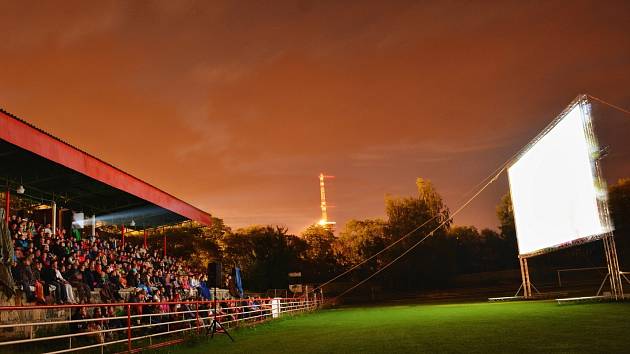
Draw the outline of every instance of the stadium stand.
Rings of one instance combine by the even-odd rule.
[[[27,302],[35,302],[39,304],[65,304],[89,303],[95,301],[106,303],[118,302],[143,295],[150,300],[176,301],[196,298],[209,299],[211,295],[206,285],[206,276],[202,271],[193,268],[182,259],[162,255],[159,249],[147,249],[127,242],[124,246],[114,238],[102,238],[98,235],[86,237],[77,232],[72,234],[61,228],[53,231],[50,225],[43,225],[12,214],[9,223],[9,229],[15,252],[15,259],[10,270],[19,289],[24,292]]]

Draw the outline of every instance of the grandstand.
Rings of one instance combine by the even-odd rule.
[[[275,311],[270,299],[234,300],[226,289],[217,289],[217,298],[213,299],[204,269],[195,269],[184,259],[172,257],[166,253],[166,235],[161,246],[155,247],[126,241],[125,234],[131,230],[148,230],[189,221],[209,226],[212,220],[209,214],[3,111],[0,115],[0,175],[6,180],[2,195],[2,264],[0,302],[0,352],[22,350],[25,343],[45,341],[37,351],[53,350],[57,352],[123,346],[128,349],[154,345],[154,338],[194,330],[200,332],[208,325],[207,320],[216,314],[228,325],[245,321],[257,321],[286,312],[307,309],[311,303],[277,300]],[[210,300],[221,300],[215,313],[211,312]],[[116,234],[99,232],[103,227],[118,230]]]
[[[14,244],[17,261],[21,262],[27,259],[42,266],[42,275],[54,281],[47,271],[55,267],[68,282],[83,268],[83,281],[92,291],[105,285],[104,278],[112,278],[115,287],[137,286],[142,281],[149,284],[159,276],[165,278],[159,282],[170,287],[173,268],[182,266],[163,252],[125,244],[125,227],[153,228],[186,220],[191,220],[207,225],[211,223],[211,216],[207,213],[45,132],[3,111],[0,117],[0,155],[2,159],[0,174],[5,177],[4,206],[8,231]],[[101,225],[118,225],[122,231],[120,239],[113,238],[105,239],[99,238],[95,228],[82,228],[86,223],[95,226],[97,222]],[[70,291],[60,291],[58,286],[55,300],[72,303],[77,301]],[[20,273],[32,279],[22,264],[12,266],[12,273],[20,283]],[[198,283],[200,274],[189,269],[183,269],[189,272],[193,284]],[[18,201],[22,202],[22,210],[13,210]],[[152,273],[146,269],[146,262],[153,263]],[[179,285],[181,278],[172,280]],[[28,300],[33,300],[27,289]],[[78,221],[72,214],[81,216]]]

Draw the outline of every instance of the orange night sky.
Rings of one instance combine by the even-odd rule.
[[[256,223],[279,223],[296,233],[319,218],[319,171],[336,176],[328,191],[332,218],[342,225],[350,218],[383,217],[384,194],[405,195],[415,193],[415,177],[430,178],[454,210],[460,197],[526,143],[579,93],[589,93],[625,107],[630,107],[630,2],[626,1],[435,1],[275,1],[271,2],[167,1],[24,1],[0,1],[0,107],[69,142],[239,227]],[[508,185],[503,177],[454,221],[459,224],[496,227],[495,206]]]

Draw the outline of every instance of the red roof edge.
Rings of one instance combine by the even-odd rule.
[[[106,184],[140,198],[192,220],[207,226],[212,224],[211,215],[119,169],[77,148],[11,114],[0,108],[0,138],[12,144]]]

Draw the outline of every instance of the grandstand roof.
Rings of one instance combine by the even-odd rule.
[[[189,219],[205,225],[211,225],[211,215],[131,175],[3,110],[0,110],[0,178],[4,177],[12,187],[23,184],[30,199],[53,200],[59,205],[77,211],[82,211],[87,215],[94,214],[98,216],[111,215],[113,221],[128,223],[133,218],[138,225],[150,227],[164,225]]]

